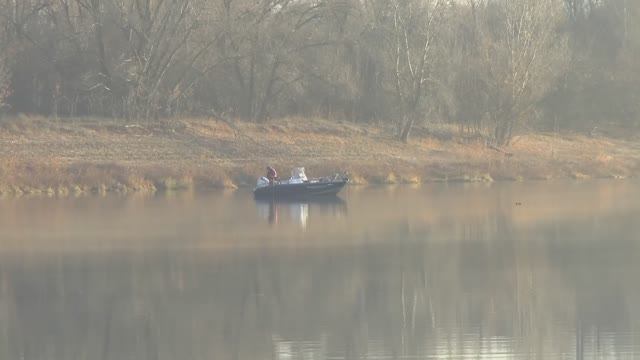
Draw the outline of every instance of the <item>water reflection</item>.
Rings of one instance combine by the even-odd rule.
[[[468,243],[440,244],[408,242],[402,245],[376,244],[347,249],[263,249],[214,252],[156,252],[92,255],[21,255],[1,258],[0,268],[0,359],[93,359],[97,357],[111,359],[315,359],[544,358],[632,358],[639,354],[640,292],[636,280],[640,267],[638,248],[615,244],[616,250],[607,251],[607,245],[564,245],[555,249],[543,244],[527,246],[505,243],[496,247]],[[579,252],[571,261],[548,256],[553,252]]]
[[[185,197],[134,199],[122,198],[0,202],[0,359],[185,359],[286,360],[337,359],[596,359],[640,357],[640,207],[640,187],[633,183],[576,183],[555,185],[436,186],[419,189],[369,189],[345,193],[346,202],[328,204],[306,203],[256,203],[249,193]],[[306,206],[306,230],[300,231],[300,211],[291,214],[289,205]],[[272,206],[278,210],[278,227],[267,224]]]
[[[347,213],[347,206],[345,201],[338,197],[329,197],[327,198],[308,199],[302,200],[290,199],[270,200],[256,199],[256,206],[259,217],[267,221],[272,225],[277,225],[283,222],[286,224],[295,224],[306,230],[310,214],[326,216],[336,219],[343,218]]]

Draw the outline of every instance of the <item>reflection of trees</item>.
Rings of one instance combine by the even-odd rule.
[[[195,359],[199,358],[268,359],[287,352],[296,359],[311,353],[325,357],[363,358],[375,354],[392,358],[429,355],[458,355],[505,351],[545,358],[555,354],[587,354],[594,351],[621,351],[633,344],[633,337],[625,336],[639,324],[637,280],[640,249],[627,229],[635,229],[634,218],[605,219],[613,226],[603,231],[614,236],[606,242],[581,223],[554,225],[540,230],[523,232],[512,227],[507,217],[498,215],[480,222],[466,224],[459,238],[430,242],[434,229],[419,229],[403,224],[390,228],[389,241],[343,248],[234,250],[222,253],[142,253],[58,256],[48,255],[22,255],[0,261],[0,358],[51,359]]]

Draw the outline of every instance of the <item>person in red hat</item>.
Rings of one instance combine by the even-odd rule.
[[[272,185],[278,178],[276,170],[273,167],[269,166],[267,168],[267,176],[266,176],[269,181],[270,184]]]

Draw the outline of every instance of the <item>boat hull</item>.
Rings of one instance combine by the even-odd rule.
[[[277,184],[256,188],[254,191],[254,197],[264,199],[309,198],[327,197],[336,196],[348,182],[345,180],[339,180],[341,181],[317,182],[311,182],[295,184]]]

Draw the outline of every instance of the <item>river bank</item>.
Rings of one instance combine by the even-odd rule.
[[[516,137],[510,146],[504,149],[489,148],[480,138],[460,135],[455,128],[442,125],[416,129],[408,145],[395,140],[391,130],[378,126],[329,121],[318,119],[280,119],[261,124],[239,122],[229,123],[212,119],[190,119],[144,122],[104,119],[51,119],[23,116],[0,120],[0,194],[41,194],[62,196],[75,194],[121,192],[149,192],[186,189],[251,187],[267,164],[277,167],[285,177],[292,166],[305,166],[309,176],[347,172],[355,185],[370,184],[421,183],[439,181],[549,180],[553,179],[628,178],[640,175],[640,141],[631,137],[624,139],[597,135],[532,133]]]

